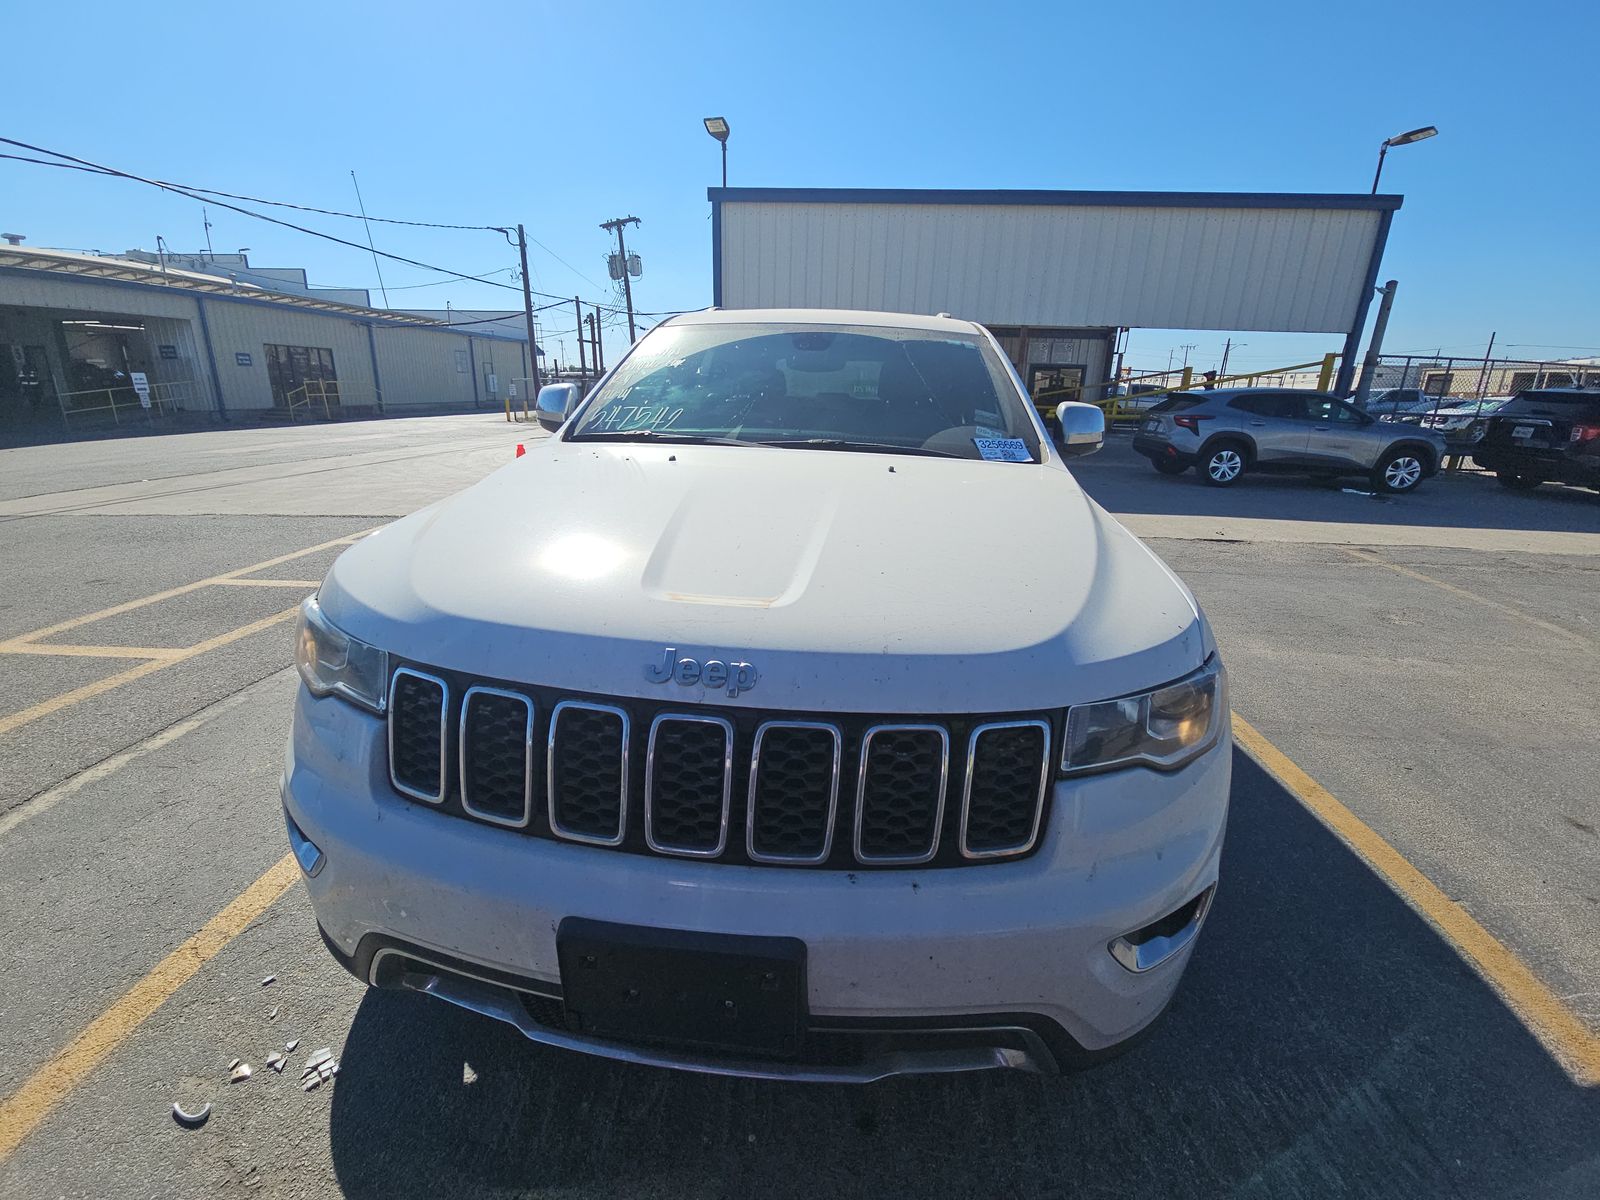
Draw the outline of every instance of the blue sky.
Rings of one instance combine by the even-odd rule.
[[[1437,124],[1441,137],[1390,152],[1382,190],[1404,193],[1382,274],[1402,281],[1387,347],[1479,354],[1492,330],[1510,354],[1556,357],[1600,353],[1600,161],[1592,151],[1600,105],[1584,55],[1600,30],[1594,8],[1579,3],[1087,4],[441,3],[47,4],[29,0],[8,10],[0,134],[150,176],[341,210],[353,205],[349,171],[356,169],[371,214],[463,224],[525,222],[534,238],[534,286],[551,293],[606,297],[604,218],[641,216],[629,243],[646,261],[635,302],[645,311],[698,307],[710,302],[710,225],[704,187],[717,181],[717,147],[699,125],[712,112],[729,118],[732,185],[1366,192],[1381,139],[1412,126]],[[0,224],[39,245],[115,250],[152,247],[157,233],[181,251],[205,246],[198,204],[135,184],[0,160]],[[249,248],[256,265],[306,265],[316,284],[377,287],[370,256],[212,208],[215,249]],[[374,226],[379,248],[474,274],[513,266],[516,256],[495,234]],[[396,306],[514,307],[513,291],[460,282],[390,293]],[[1214,363],[1226,333],[1135,331],[1129,361],[1159,368],[1173,346],[1194,342],[1191,362]],[[1233,362],[1248,369],[1279,365],[1339,341],[1253,334]],[[383,272],[391,289],[440,278],[393,262]],[[304,223],[360,241],[359,225],[307,214]]]

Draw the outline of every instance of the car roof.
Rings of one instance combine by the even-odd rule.
[[[772,309],[735,309],[709,308],[674,316],[661,324],[686,325],[743,324],[869,326],[962,334],[983,333],[983,327],[975,322],[944,315],[938,316],[858,310],[792,308]]]

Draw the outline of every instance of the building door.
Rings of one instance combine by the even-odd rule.
[[[328,348],[265,344],[264,350],[274,407],[288,407],[292,400],[296,405],[311,401],[336,405],[340,402],[333,352]]]
[[[44,345],[7,344],[0,347],[0,426],[17,426],[58,417],[58,402],[56,388]]]
[[[1030,365],[1028,373],[1028,384],[1030,396],[1036,407],[1048,411],[1064,401],[1081,401],[1086,368],[1084,364],[1035,364]]]

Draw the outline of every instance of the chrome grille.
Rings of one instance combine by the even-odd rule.
[[[949,742],[948,732],[939,725],[880,725],[868,730],[863,739],[854,832],[856,858],[863,863],[917,863],[929,861],[936,855],[943,819],[948,772]]]
[[[629,722],[628,713],[618,708],[578,701],[562,701],[552,712],[548,744],[548,819],[553,832],[562,837],[600,845],[620,845],[624,840],[626,829]]]
[[[389,771],[396,791],[452,814],[558,839],[640,853],[696,857],[734,863],[827,868],[949,866],[1020,857],[1037,849],[1050,796],[1056,726],[1042,717],[945,717],[904,722],[850,715],[805,718],[736,708],[673,709],[658,702],[563,696],[545,689],[405,666],[394,671],[389,694]]]
[[[1050,771],[1049,749],[1050,726],[1041,720],[990,723],[974,728],[969,739],[960,826],[960,850],[966,858],[981,858],[1020,853],[1032,848],[1036,840]]]
[[[432,803],[443,802],[447,788],[446,747],[448,735],[449,687],[443,679],[408,668],[399,668],[392,678],[388,703],[389,717],[389,752],[391,781],[397,790],[410,797]]]
[[[761,724],[755,736],[750,765],[746,852],[753,861],[772,863],[819,864],[829,859],[838,807],[842,742],[841,730],[830,724],[774,721]]]
[[[660,853],[701,857],[718,857],[726,847],[731,798],[734,733],[731,723],[718,717],[666,713],[656,717],[651,726],[646,763],[645,800],[645,836],[650,849]]]
[[[532,816],[532,792],[534,705],[527,697],[501,689],[473,686],[463,696],[458,739],[461,803],[466,812],[483,819],[516,828],[526,827]]]

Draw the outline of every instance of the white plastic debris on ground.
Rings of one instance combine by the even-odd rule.
[[[333,1079],[339,1069],[339,1063],[329,1047],[324,1047],[314,1053],[308,1058],[302,1073],[301,1080],[302,1089],[308,1092]]]

